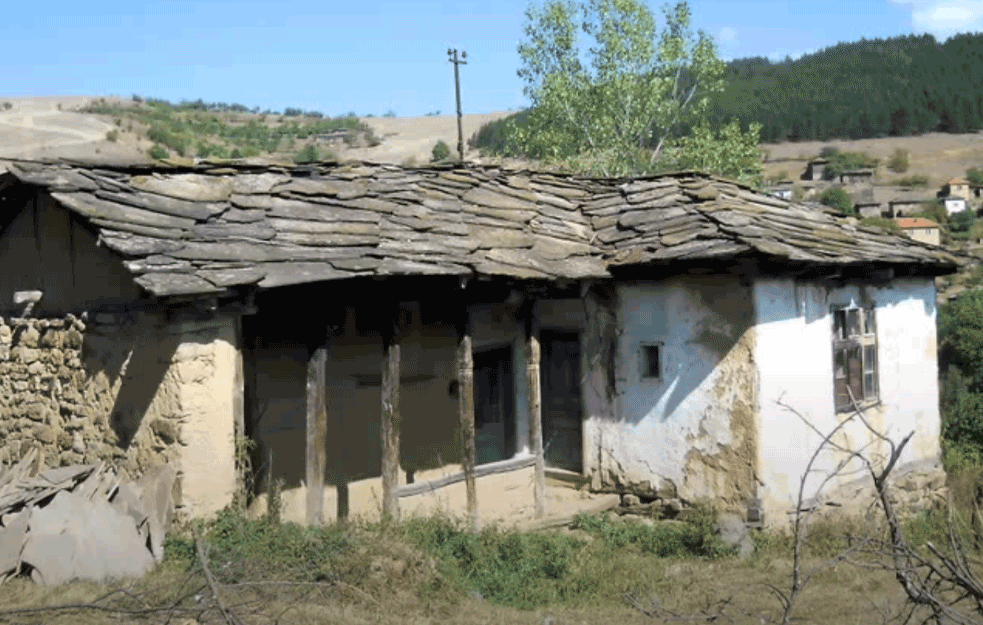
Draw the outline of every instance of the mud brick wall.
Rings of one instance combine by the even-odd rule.
[[[124,469],[133,479],[166,462],[179,473],[174,495],[180,512],[182,486],[191,488],[188,513],[194,515],[203,502],[216,501],[219,509],[232,493],[226,474],[233,460],[231,411],[233,390],[231,383],[235,352],[228,319],[209,323],[169,324],[156,315],[144,313],[99,313],[86,320],[70,315],[60,318],[0,318],[0,463],[9,464],[22,458],[32,447],[38,447],[47,466],[105,462]],[[198,475],[210,480],[215,486],[195,482]]]

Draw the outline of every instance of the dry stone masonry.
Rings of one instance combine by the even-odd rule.
[[[85,319],[70,314],[60,319],[0,318],[0,447],[0,464],[13,464],[35,449],[46,466],[93,465],[102,462],[122,469],[135,478],[164,465],[183,467],[181,456],[193,442],[186,424],[190,415],[204,410],[200,400],[213,390],[207,386],[214,365],[213,342],[217,330],[192,324],[168,325],[161,317],[146,313],[97,313]],[[174,491],[180,510],[183,469],[178,475]]]

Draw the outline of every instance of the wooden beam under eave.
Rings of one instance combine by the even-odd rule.
[[[458,329],[458,340],[457,359],[459,420],[462,446],[461,451],[461,462],[465,480],[466,490],[467,514],[472,530],[476,532],[478,524],[478,506],[476,488],[475,468],[476,460],[474,390],[474,372],[472,342],[469,325],[466,310]]]
[[[306,517],[308,525],[324,525],[323,509],[324,489],[324,481],[327,459],[327,449],[326,372],[327,350],[324,346],[315,350],[308,362],[307,379],[306,442],[306,482],[307,486]]]
[[[535,459],[534,468],[534,508],[535,518],[540,519],[545,517],[546,509],[545,464],[543,445],[541,410],[541,376],[540,371],[541,353],[538,330],[535,326],[533,306],[529,305],[526,309],[525,320],[525,332],[527,356],[527,377],[529,437],[531,451]]]
[[[381,368],[381,412],[382,482],[382,519],[399,520],[399,505],[397,492],[400,463],[399,453],[400,443],[401,418],[399,402],[400,392],[399,386],[400,372],[400,334],[398,330],[398,318],[395,310],[391,329],[384,329],[382,337],[384,351]]]

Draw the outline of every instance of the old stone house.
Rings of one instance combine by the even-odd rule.
[[[51,464],[110,459],[135,474],[166,461],[179,470],[179,507],[186,516],[209,515],[230,503],[242,476],[243,440],[256,442],[251,461],[259,484],[279,477],[304,505],[293,518],[314,522],[351,512],[414,510],[425,493],[465,485],[469,514],[484,504],[482,481],[489,472],[525,471],[541,491],[545,467],[583,476],[591,489],[694,500],[708,496],[727,509],[782,525],[820,432],[828,431],[859,402],[891,435],[917,431],[901,469],[939,468],[934,276],[955,271],[958,261],[942,249],[838,220],[834,216],[707,175],[688,172],[636,180],[594,180],[492,167],[410,168],[362,163],[297,167],[243,164],[184,167],[15,163],[0,179],[0,427],[3,461],[39,445]],[[845,435],[859,446],[872,439],[859,425]],[[434,469],[458,470],[432,481]]]

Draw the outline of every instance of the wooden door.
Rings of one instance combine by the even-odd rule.
[[[542,351],[542,362],[541,366],[543,439],[545,459],[548,466],[581,472],[582,468],[582,410],[581,395],[580,338],[578,332],[547,330],[540,332]]]

